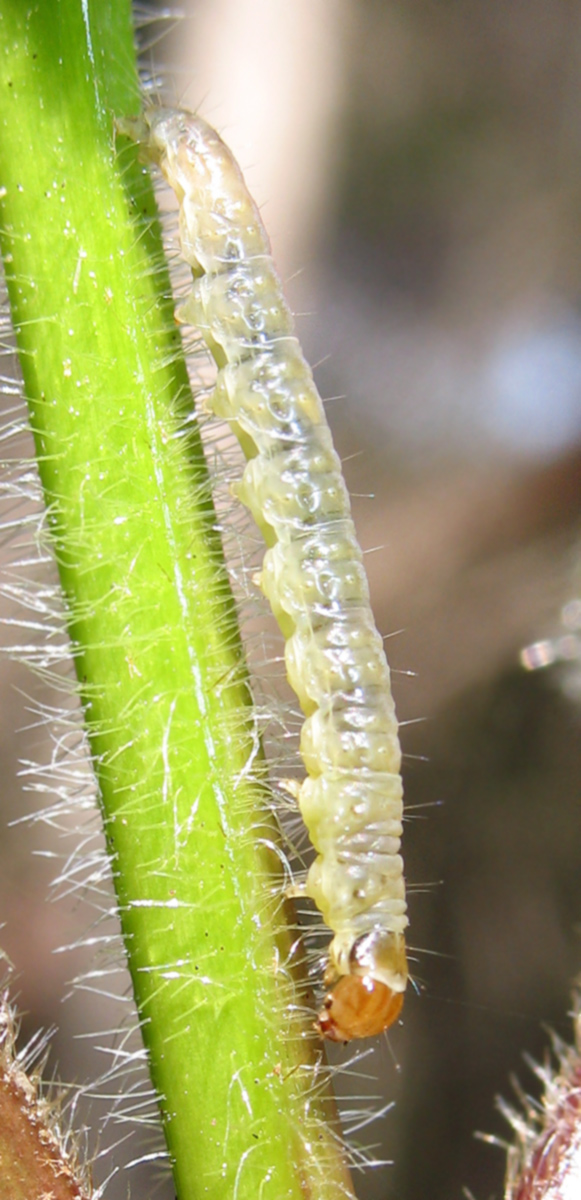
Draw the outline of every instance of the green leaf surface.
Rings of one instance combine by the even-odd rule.
[[[197,1197],[275,1200],[352,1194],[326,1089],[316,1080],[322,1054],[303,1010],[309,1001],[286,915],[276,832],[261,784],[262,765],[243,655],[171,300],[149,179],[128,142],[115,144],[113,118],[140,111],[128,0],[3,0],[0,9],[0,129],[1,243],[22,370],[97,775],[131,975],[165,1127],[179,1200]]]

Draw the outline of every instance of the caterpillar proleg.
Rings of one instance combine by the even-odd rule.
[[[259,582],[285,638],[285,669],[305,715],[299,746],[308,777],[293,789],[317,856],[309,871],[303,893],[313,899],[333,934],[325,980],[330,988],[318,1019],[320,1035],[338,1041],[378,1034],[394,1022],[401,1011],[407,976],[404,930],[407,924],[403,863],[399,852],[402,829],[401,753],[387,661],[371,612],[368,585],[350,511],[349,499],[321,400],[300,347],[272,258],[267,234],[235,159],[217,133],[201,118],[183,110],[151,108],[140,118],[119,120],[116,127],[139,143],[143,160],[157,164],[179,200],[180,248],[195,277],[192,292],[176,312],[178,321],[196,325],[216,361],[219,375],[209,404],[214,414],[228,420],[248,460],[236,493],[251,512],[267,544]]]

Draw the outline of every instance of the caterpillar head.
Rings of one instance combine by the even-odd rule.
[[[339,1042],[376,1035],[383,1032],[396,1021],[402,1009],[404,994],[393,990],[385,984],[368,976],[346,975],[341,977],[327,995],[317,1021],[317,1029],[322,1037]]]
[[[326,996],[317,1024],[321,1036],[336,1041],[348,1041],[356,1038],[372,1036],[381,1033],[396,1021],[401,1011],[408,974],[404,939],[403,935],[377,928],[350,942],[347,953],[347,942],[337,934],[330,948],[330,965],[326,981],[334,984]]]

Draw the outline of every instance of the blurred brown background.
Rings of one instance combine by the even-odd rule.
[[[547,1044],[546,1023],[567,1038],[571,984],[581,968],[580,656],[581,524],[581,4],[535,0],[195,0],[177,34],[160,41],[148,59],[161,65],[172,101],[199,108],[223,133],[237,154],[262,210],[322,395],[342,454],[367,561],[378,625],[386,635],[406,759],[404,783],[409,811],[405,845],[417,993],[406,1002],[405,1022],[361,1069],[379,1076],[383,1102],[396,1097],[397,1109],[360,1136],[396,1165],[360,1177],[359,1195],[380,1200],[455,1200],[466,1185],[479,1200],[502,1196],[503,1153],[472,1138],[475,1130],[508,1134],[493,1105],[498,1092],[510,1097],[510,1073],[535,1092],[522,1052],[541,1058]],[[49,952],[87,922],[82,914],[35,904],[30,846],[47,848],[35,829],[24,848],[13,829],[3,838],[7,859],[1,870],[3,941],[21,971],[22,993],[33,1023],[64,1023],[59,1001],[72,963]],[[9,685],[32,688],[11,666],[3,690],[0,742],[8,807],[19,812],[15,776],[18,756],[47,758],[46,730],[33,731],[33,751],[15,729],[27,723],[23,700]],[[64,1077],[90,1071],[87,1043],[76,1061],[64,1037],[56,1045]],[[526,671],[519,660],[523,646],[546,642],[529,660],[562,659],[540,671]],[[77,998],[66,1003],[68,1030],[93,1027]],[[52,866],[35,860],[41,897]]]

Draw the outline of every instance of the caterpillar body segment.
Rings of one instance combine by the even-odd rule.
[[[349,499],[321,400],[300,347],[272,258],[267,234],[235,159],[217,133],[201,118],[183,110],[153,108],[140,118],[118,121],[118,129],[140,143],[142,157],[157,164],[179,200],[180,248],[195,277],[191,294],[177,310],[177,319],[197,326],[220,368],[210,408],[229,422],[248,460],[236,493],[251,512],[268,545],[259,580],[284,636],[287,675],[305,715],[299,748],[308,774],[295,794],[317,856],[308,873],[304,892],[313,899],[333,933],[325,981],[330,987],[317,1023],[321,1035],[338,1041],[378,1034],[398,1018],[407,981],[404,930],[407,924],[403,863],[399,852],[402,829],[401,753],[387,661],[371,612],[368,585],[350,511]]]

